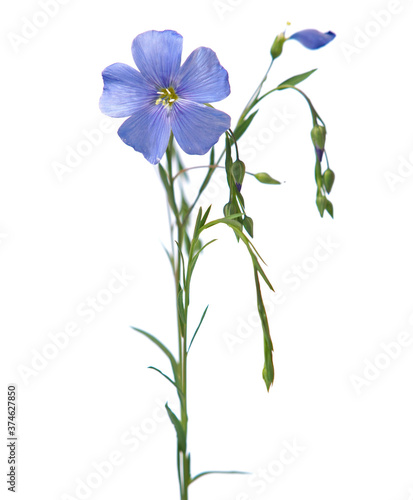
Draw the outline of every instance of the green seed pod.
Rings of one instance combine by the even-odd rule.
[[[323,182],[325,187],[327,191],[327,193],[330,193],[334,183],[335,178],[335,174],[334,173],[331,169],[328,169],[324,172],[323,177]]]
[[[275,39],[270,50],[271,56],[273,60],[280,56],[282,52],[284,43],[286,40],[285,35],[284,33],[280,33]]]

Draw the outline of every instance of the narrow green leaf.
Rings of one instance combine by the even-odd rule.
[[[259,172],[261,173],[253,174],[253,176],[260,182],[266,184],[270,184],[277,185],[281,184],[280,182],[272,178],[269,174],[264,172]]]
[[[166,410],[171,421],[175,428],[177,434],[178,450],[184,453],[185,453],[186,447],[186,438],[184,430],[182,426],[181,422],[171,409],[169,407],[167,403],[165,405]]]
[[[200,227],[204,226],[211,210],[212,206],[213,205],[210,205],[205,212],[205,213],[202,218],[200,223]]]
[[[269,288],[270,288],[270,290],[274,291],[274,290],[269,280],[265,274],[255,255],[251,252],[250,252],[254,267],[260,274]]]
[[[184,399],[184,395],[181,389],[178,385],[176,385],[178,384],[165,374],[159,369],[153,366],[149,366],[148,369],[151,369],[159,373],[165,378],[177,389],[180,400]]]
[[[145,336],[160,348],[169,359],[171,363],[174,373],[175,374],[176,374],[177,366],[177,362],[174,357],[173,355],[165,345],[159,340],[154,336],[147,332],[141,329],[134,327],[130,327],[134,330],[144,335]]]
[[[203,313],[199,323],[194,333],[189,345],[187,351],[188,353],[194,340],[198,332],[203,321],[209,306],[210,305],[207,305]]]
[[[250,474],[249,472],[239,471],[206,471],[201,473],[200,473],[195,476],[192,478],[191,479],[190,483],[192,483],[198,479],[206,475],[213,474]]]
[[[200,207],[198,212],[194,228],[194,235],[198,233],[200,229],[202,216],[202,207]]]
[[[244,121],[237,125],[234,131],[234,135],[236,140],[238,141],[248,128],[259,110],[257,110],[247,117]]]
[[[284,81],[277,86],[289,85],[294,86],[300,83],[306,79],[318,69],[313,69],[313,70],[294,76]]]

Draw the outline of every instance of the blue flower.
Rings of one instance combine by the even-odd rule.
[[[209,48],[201,47],[193,51],[181,67],[182,36],[173,30],[160,31],[148,31],[137,36],[132,43],[132,54],[139,71],[125,64],[117,63],[107,67],[103,72],[104,87],[100,102],[100,110],[111,117],[129,117],[118,130],[118,134],[125,143],[144,155],[150,163],[155,164],[160,161],[166,150],[172,132],[179,145],[186,153],[200,155],[206,154],[230,126],[230,116],[205,104],[222,100],[229,95],[230,89],[227,71],[221,66],[215,53]]]
[[[297,41],[307,48],[313,50],[320,48],[326,45],[334,39],[336,35],[330,31],[323,33],[317,30],[313,29],[307,29],[295,33],[287,39],[292,39]]]

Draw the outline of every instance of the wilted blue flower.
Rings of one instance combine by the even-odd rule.
[[[313,29],[306,29],[295,33],[287,39],[292,39],[297,41],[307,48],[312,50],[320,48],[326,45],[334,39],[336,35],[330,31],[323,33],[317,30]]]
[[[201,47],[193,51],[181,67],[182,36],[173,30],[160,31],[148,31],[137,36],[132,43],[132,54],[139,71],[125,64],[117,63],[107,67],[103,72],[104,87],[100,102],[100,110],[111,117],[129,117],[119,128],[118,133],[122,140],[139,152],[152,164],[158,163],[164,154],[172,131],[179,145],[186,153],[201,155],[206,154],[230,126],[230,116],[205,104],[222,100],[229,95],[230,89],[227,71],[221,66],[215,53],[209,48]]]

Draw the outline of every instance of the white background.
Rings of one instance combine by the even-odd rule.
[[[122,120],[103,119],[97,104],[102,89],[101,70],[115,62],[133,63],[129,47],[135,35],[150,29],[175,29],[184,36],[184,58],[199,45],[211,47],[229,72],[232,94],[216,106],[236,119],[269,64],[269,49],[275,36],[291,21],[288,33],[307,28],[336,31],[337,39],[322,50],[311,52],[290,41],[268,80],[268,89],[288,77],[317,67],[318,71],[301,85],[328,126],[327,152],[337,180],[331,195],[336,219],[320,218],[315,205],[314,156],[310,139],[311,116],[299,94],[281,92],[268,98],[244,139],[245,161],[250,172],[267,171],[285,184],[266,187],[247,177],[243,189],[249,215],[255,220],[255,242],[268,265],[268,275],[283,299],[274,307],[274,296],[265,290],[274,344],[275,383],[268,395],[262,380],[262,335],[256,322],[253,278],[247,253],[228,230],[210,230],[220,240],[207,250],[194,277],[192,322],[195,326],[206,303],[211,307],[191,353],[189,364],[189,443],[194,474],[206,469],[251,471],[252,476],[208,476],[191,486],[191,500],[344,499],[406,500],[413,498],[412,364],[413,354],[412,241],[413,181],[411,34],[412,14],[411,1],[295,1],[209,0],[164,2],[62,0],[46,8],[37,0],[22,0],[1,4],[1,177],[0,188],[1,412],[2,495],[6,491],[6,390],[9,383],[18,385],[18,498],[25,500],[179,498],[175,466],[175,433],[161,408],[166,400],[177,409],[176,397],[164,379],[146,367],[170,368],[160,352],[128,326],[133,325],[152,331],[175,351],[176,343],[172,277],[161,244],[169,245],[164,195],[155,169],[117,137],[116,131]],[[227,195],[219,173],[202,202],[216,204],[214,215],[219,216]],[[128,276],[113,298],[104,291],[116,272]],[[99,297],[107,302],[95,316],[85,313],[87,297]],[[77,148],[82,154],[59,179],[55,164],[67,164],[67,156]],[[192,197],[202,176],[195,172],[189,192]],[[75,322],[77,336],[60,333]],[[188,165],[199,165],[200,159],[188,158]],[[302,278],[291,278],[299,265]],[[319,247],[321,241],[330,246],[329,253]],[[391,345],[394,360],[385,352]]]

